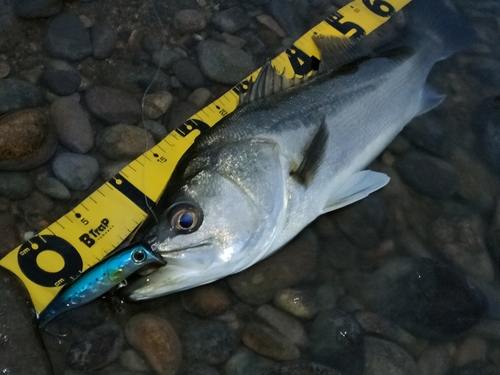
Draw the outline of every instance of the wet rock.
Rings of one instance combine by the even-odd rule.
[[[323,247],[326,250],[327,258],[332,268],[340,270],[352,269],[361,260],[361,253],[359,248],[343,233],[334,227],[329,236],[322,241]],[[363,241],[357,241],[368,247],[373,244],[379,242],[380,238],[378,232],[375,232],[373,226],[367,226],[364,232]],[[356,234],[352,232],[363,230],[361,229],[353,229],[343,225],[351,234]],[[356,219],[360,221],[366,219]]]
[[[243,334],[242,339],[243,343],[249,348],[259,354],[272,359],[282,361],[297,360],[300,356],[300,352],[297,347],[296,347],[283,336],[276,331],[260,323],[250,323],[246,328]]]
[[[238,49],[242,49],[247,43],[248,42],[244,39],[224,32],[220,36],[220,40],[228,45]]]
[[[142,122],[142,126],[146,131],[152,135],[156,143],[160,142],[163,139],[168,135],[168,131],[166,129],[164,125],[156,121],[148,120],[146,120]]]
[[[445,206],[442,215],[432,224],[431,239],[432,243],[441,255],[455,264],[477,279],[492,282],[495,277],[495,271],[488,251],[485,244],[484,239],[485,232],[482,221],[480,217],[469,212],[462,206],[454,204]]]
[[[211,39],[199,43],[197,50],[200,67],[205,76],[214,81],[231,85],[235,84],[253,72],[256,67],[251,56],[241,50]]]
[[[426,258],[395,260],[387,264],[373,275],[365,286],[366,300],[373,309],[415,335],[430,338],[448,338],[458,336],[479,322],[485,313],[486,307],[483,295],[469,284],[462,273],[457,269],[435,260]]]
[[[183,331],[183,346],[187,359],[200,361],[215,365],[225,362],[236,348],[237,344],[233,333],[225,323],[218,321],[205,321],[190,325]]]
[[[12,200],[17,200],[25,198],[34,190],[34,186],[30,178],[27,174],[18,172],[0,172],[0,195]]]
[[[198,108],[202,108],[208,104],[212,96],[211,92],[208,89],[204,88],[198,88],[192,92],[189,96],[187,101],[193,104]]]
[[[307,31],[307,27],[304,23],[300,18],[296,11],[297,7],[293,3],[286,0],[273,0],[268,4],[267,8],[272,17],[277,21],[280,26],[287,34],[287,35],[293,39],[297,39],[298,38]]]
[[[47,52],[52,57],[70,61],[78,61],[88,56],[92,53],[92,47],[89,35],[78,15],[70,12],[64,12],[48,20],[45,30],[45,34],[44,45]]]
[[[212,22],[220,31],[230,33],[228,34],[233,34],[242,29],[247,27],[250,24],[251,20],[247,13],[239,7],[232,7],[227,9],[220,11],[214,13],[212,17]]]
[[[352,316],[341,310],[337,309],[320,313],[314,321],[310,330],[310,350],[311,358],[316,362],[333,368],[347,375],[361,374],[363,372],[364,360],[364,338],[362,330],[360,326]]]
[[[458,191],[458,176],[454,169],[446,162],[431,156],[418,152],[412,152],[403,156],[398,162],[396,166],[398,173],[403,181],[421,193],[432,198],[442,199],[450,197]]]
[[[0,53],[7,52],[15,46],[22,40],[23,36],[21,30],[20,25],[16,17],[12,8],[12,2],[8,0],[1,0],[0,5]]]
[[[176,333],[168,321],[162,318],[149,314],[138,314],[128,321],[126,328],[126,334],[127,340],[131,346],[145,357],[149,364],[158,374],[167,375],[175,375],[180,367],[181,359],[181,344]]]
[[[273,300],[275,305],[285,311],[299,318],[310,319],[314,317],[318,312],[318,307],[312,295],[305,290],[286,288],[288,289],[283,289],[277,292]]]
[[[195,63],[188,59],[182,59],[173,63],[172,70],[175,76],[180,82],[186,86],[191,89],[195,89],[203,85],[205,80],[199,68]]]
[[[47,70],[42,73],[41,77],[41,81],[49,90],[55,94],[60,96],[64,96],[69,95],[73,93],[79,88],[81,81],[81,77],[77,72],[70,70]]]
[[[17,278],[13,276],[10,272],[0,266],[0,280],[2,280],[2,288],[0,288],[0,333],[0,371],[6,374],[26,374],[49,375],[53,374],[48,356],[44,349],[43,343],[39,335],[39,331],[31,301],[25,289]],[[27,353],[29,353],[29,360],[27,360]]]
[[[156,50],[152,55],[152,62],[157,66],[164,69],[170,69],[175,62],[183,57],[178,51],[174,50],[164,44],[160,49]]]
[[[127,369],[132,371],[139,372],[145,372],[149,371],[149,367],[142,357],[134,350],[130,349],[124,351],[120,356],[119,361],[122,366]]]
[[[100,175],[103,180],[107,181],[109,180],[122,170],[122,169],[128,165],[129,161],[120,161],[118,162],[113,162],[106,164],[102,167],[101,168]]]
[[[0,62],[0,79],[6,78],[9,74],[10,72],[10,67],[7,63],[3,62]]]
[[[469,336],[461,343],[457,350],[456,356],[456,366],[459,366],[478,361],[486,361],[486,359],[488,348],[488,342],[484,339],[480,337],[476,336]]]
[[[60,181],[53,177],[46,177],[36,182],[36,186],[39,191],[52,198],[60,200],[66,200],[70,199],[71,195],[69,190]]]
[[[7,212],[3,213],[0,213],[0,237],[2,240],[0,243],[0,257],[4,256],[13,249],[18,246],[21,242],[20,234],[12,214]],[[1,311],[0,316],[1,318]]]
[[[124,335],[120,328],[115,325],[107,324],[96,328],[87,333],[80,339],[71,345],[68,351],[66,359],[68,365],[72,368],[79,371],[93,371],[105,366],[118,358],[125,343]]]
[[[299,347],[306,347],[308,342],[307,335],[302,325],[299,321],[269,305],[261,305],[256,311],[257,316],[260,318],[273,328],[289,341],[293,344]]]
[[[112,28],[105,24],[94,24],[90,29],[90,35],[92,47],[92,56],[96,59],[104,59],[109,58],[113,54],[116,42],[116,36]]]
[[[257,21],[263,25],[265,26],[276,34],[281,38],[287,37],[285,32],[277,23],[272,17],[266,14],[262,14],[257,16],[256,17]]]
[[[205,317],[222,314],[228,309],[230,302],[228,294],[221,288],[213,284],[209,284],[192,289],[187,291],[182,294],[182,305],[187,311],[195,314],[201,317]]]
[[[144,129],[136,126],[125,124],[117,124],[107,127],[99,132],[96,139],[96,146],[103,155],[114,160],[133,159],[140,155],[156,144],[155,143],[153,137]]]
[[[57,155],[52,165],[52,168],[55,175],[66,187],[72,190],[86,190],[94,182],[98,175],[99,171],[99,166],[96,160],[92,156],[69,153],[62,153]]]
[[[365,341],[366,351],[366,355],[364,375],[378,375],[382,374],[401,375],[418,375],[418,371],[416,363],[408,353],[398,346],[388,341],[372,337],[366,337]]]
[[[202,30],[206,27],[206,22],[205,18],[202,13],[196,10],[192,9],[185,9],[176,13],[174,17],[174,26],[177,31],[182,34],[194,33],[198,32]]]
[[[447,138],[440,124],[443,121],[436,114],[427,114],[426,115],[417,117],[413,120],[403,129],[402,133],[406,139],[421,149],[439,157],[445,157],[449,155],[450,151],[450,146]]]
[[[267,374],[270,369],[274,367],[274,362],[266,358],[257,355],[247,349],[240,349],[237,353],[232,356],[225,364],[224,369],[225,369],[225,373],[233,375]]]
[[[192,363],[193,364],[189,364],[182,370],[182,375],[220,375],[219,371],[218,371],[213,367],[206,365],[202,364]]]
[[[293,286],[308,278],[316,264],[317,246],[316,239],[309,232],[305,232],[280,250],[279,252],[249,268],[235,275],[229,276],[227,279],[228,283],[235,294],[242,300],[248,303],[257,305],[262,304],[272,299],[276,292],[281,289]]]
[[[328,284],[323,284],[318,287],[316,291],[316,296],[317,306],[320,311],[331,310],[335,308],[337,303],[337,299],[334,288]]]
[[[24,107],[35,107],[41,105],[43,102],[43,98],[40,89],[30,83],[20,80],[12,78],[8,78],[0,80],[0,114]]]
[[[18,17],[27,18],[43,18],[52,16],[60,12],[63,8],[63,4],[61,0],[16,0],[14,3],[14,8],[15,12]]]
[[[293,362],[291,363],[287,363],[276,365],[275,368],[268,372],[265,372],[265,375],[342,375],[341,373],[331,368],[318,364],[314,363],[302,362]]]
[[[96,86],[86,92],[85,97],[85,102],[91,113],[99,119],[107,123],[112,124],[123,122],[135,123],[139,121],[141,117],[141,105],[136,99],[127,93],[121,90],[104,86]]]
[[[434,345],[427,349],[420,357],[417,363],[417,366],[420,372],[419,373],[423,375],[444,375],[452,366],[452,359],[449,348],[444,345]]]
[[[81,153],[87,153],[93,147],[94,139],[94,135],[87,114],[78,102],[70,98],[61,98],[54,101],[50,107],[50,113],[56,132],[61,143],[72,152]]]
[[[199,111],[198,107],[191,103],[186,101],[180,101],[176,102],[169,114],[169,117],[167,129],[168,132],[172,131],[182,124],[185,121]]]
[[[494,365],[488,363],[480,362],[473,363],[458,367],[448,372],[446,375],[496,375],[500,372],[500,368]]]
[[[155,93],[146,95],[144,98],[143,107],[144,115],[151,119],[157,119],[167,112],[172,102],[172,95],[167,91],[160,91]]]

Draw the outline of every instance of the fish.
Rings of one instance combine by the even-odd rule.
[[[314,39],[321,54],[320,69],[310,77],[296,77],[291,81],[267,63],[240,99],[238,108],[206,133],[201,133],[176,166],[159,204],[158,219],[143,232],[142,238],[158,250],[168,265],[147,276],[138,278],[122,290],[127,298],[134,301],[149,299],[206,284],[243,270],[276,252],[319,216],[351,204],[384,187],[389,181],[387,174],[365,169],[412,119],[437,107],[445,97],[435,92],[426,81],[435,63],[449,57],[475,39],[473,32],[459,14],[439,1],[413,0],[404,10],[406,23],[399,34],[375,49],[368,49],[371,33],[358,43],[345,38],[324,37]]]
[[[61,314],[70,310],[88,303],[104,294],[121,283],[135,272],[145,271],[145,273],[152,271],[156,267],[164,266],[166,262],[159,254],[151,250],[147,246],[140,244],[133,244],[113,254],[108,258],[92,267],[81,275],[61,291],[51,303],[38,316],[40,327],[45,327],[48,323]],[[145,268],[152,268],[146,271]]]

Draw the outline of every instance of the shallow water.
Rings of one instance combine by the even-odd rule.
[[[214,374],[426,374],[500,374],[500,100],[494,98],[500,94],[500,2],[452,0],[470,21],[478,34],[478,40],[465,51],[435,66],[429,78],[435,88],[448,96],[438,108],[414,120],[369,167],[392,177],[388,186],[362,201],[317,219],[298,238],[274,255],[243,272],[210,285],[145,302],[128,304],[113,294],[61,316],[40,332],[18,283],[2,272],[0,295],[0,369],[7,374]],[[296,37],[344,3],[340,1],[317,0],[273,1],[273,5],[259,5],[267,1],[133,1],[109,0],[64,2],[65,9],[79,15],[87,28],[100,24],[109,27],[92,31],[102,38],[101,56],[93,59],[81,44],[73,48],[75,72],[66,77],[42,75],[51,65],[67,71],[70,67],[49,63],[49,49],[44,29],[58,11],[57,1],[34,1],[32,10],[21,1],[17,13],[47,10],[30,19],[9,15],[6,1],[0,2],[0,62],[7,64],[0,67],[5,76],[33,83],[42,93],[20,96],[43,109],[40,116],[71,125],[60,132],[55,155],[35,168],[17,175],[0,171],[0,254],[6,254],[26,237],[61,217],[142,151],[231,86],[207,79],[198,66],[196,47],[201,39],[211,38],[237,47],[252,55],[256,67],[285,49]],[[46,89],[71,91],[71,81],[81,79],[72,85],[76,101],[98,84],[119,89],[129,95],[114,92],[103,95],[104,106],[120,98],[112,114],[100,112],[82,98],[80,107],[67,102],[58,109],[68,115],[58,120],[48,110],[58,97]],[[140,111],[135,110],[147,86],[152,92],[169,91],[174,102],[164,111],[169,96],[163,92],[156,108],[145,106],[146,115],[158,123],[140,124]],[[82,161],[84,172],[77,177],[67,177],[67,167],[55,172],[53,162],[67,152],[92,156]],[[116,130],[130,135],[121,145],[114,141],[107,122],[137,125]],[[24,146],[24,138],[0,122],[6,144]],[[173,48],[158,61],[162,43]],[[114,47],[106,49],[109,35],[115,35]],[[282,28],[269,23],[262,15],[270,15]],[[0,161],[0,169],[17,164]],[[198,10],[182,17],[182,9]],[[26,128],[28,149],[31,129]],[[5,96],[1,105],[12,105]],[[157,70],[157,63],[170,65]]]

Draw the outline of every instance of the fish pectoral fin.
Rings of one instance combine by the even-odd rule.
[[[421,99],[420,109],[416,116],[419,116],[426,113],[435,108],[446,98],[446,95],[443,95],[436,92],[430,85],[426,84],[422,92]]]
[[[300,183],[306,187],[310,185],[314,178],[320,165],[324,159],[329,133],[325,122],[325,118],[323,118],[322,122],[316,133],[307,147],[304,151],[301,163],[296,170],[291,172],[291,175]]]
[[[386,185],[390,179],[386,174],[368,170],[364,170],[353,174],[353,175],[332,194],[323,209],[323,213],[324,213],[338,209],[353,203],[366,197],[372,193]]]

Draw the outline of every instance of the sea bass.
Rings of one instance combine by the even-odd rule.
[[[284,89],[289,83],[267,63],[247,92],[240,97],[240,105],[232,114],[227,116],[208,133],[200,135],[178,164],[167,186],[162,203],[164,210],[144,239],[154,243],[168,265],[130,284],[125,291],[132,300],[148,299],[205,284],[243,270],[275,252],[321,214],[346,206],[363,198],[387,184],[390,179],[384,174],[365,169],[413,118],[437,106],[445,98],[435,93],[425,82],[434,63],[448,57],[471,39],[470,31],[459,16],[438,1],[414,0],[405,10],[406,24],[401,34],[377,52],[371,51],[360,56],[361,44],[346,45],[346,39],[326,38],[316,40],[321,53],[320,73],[292,87]]]

